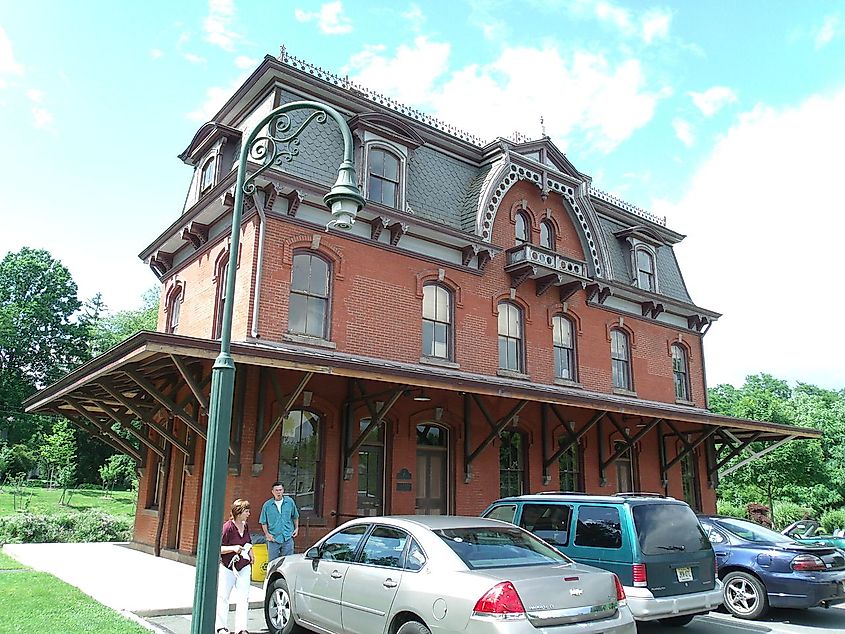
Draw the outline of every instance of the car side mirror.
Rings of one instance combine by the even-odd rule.
[[[320,559],[320,552],[318,547],[312,547],[306,551],[305,556],[306,559]]]

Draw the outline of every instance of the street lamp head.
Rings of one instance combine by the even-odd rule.
[[[354,224],[357,214],[364,207],[364,200],[355,182],[355,170],[351,161],[344,160],[339,168],[337,181],[329,192],[324,198],[324,202],[331,211],[332,219],[327,225],[327,230],[333,227],[341,229],[349,229]]]

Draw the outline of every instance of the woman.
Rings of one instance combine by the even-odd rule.
[[[231,506],[231,518],[223,525],[221,553],[221,567],[219,572],[216,629],[217,634],[229,634],[227,627],[230,597],[234,587],[236,604],[235,619],[235,631],[239,634],[248,634],[247,627],[248,606],[251,574],[251,564],[253,560],[252,547],[249,529],[246,522],[250,514],[250,504],[247,500],[236,499]]]

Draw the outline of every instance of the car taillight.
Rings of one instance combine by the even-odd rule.
[[[826,566],[821,559],[813,555],[803,554],[795,557],[791,563],[791,568],[796,571],[822,571],[826,570]]]
[[[525,608],[513,584],[509,581],[504,581],[493,587],[478,600],[473,610],[473,615],[480,616],[491,616],[504,619],[520,618],[525,616]]]
[[[646,566],[642,562],[637,564],[633,564],[632,568],[633,586],[638,587],[647,587],[647,581]]]
[[[614,579],[615,583],[617,600],[620,605],[623,605],[627,603],[626,599],[626,595],[624,589],[618,576],[614,575]]]

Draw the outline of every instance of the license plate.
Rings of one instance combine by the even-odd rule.
[[[688,582],[693,580],[692,568],[688,567],[680,567],[676,569],[677,578],[679,582]]]

